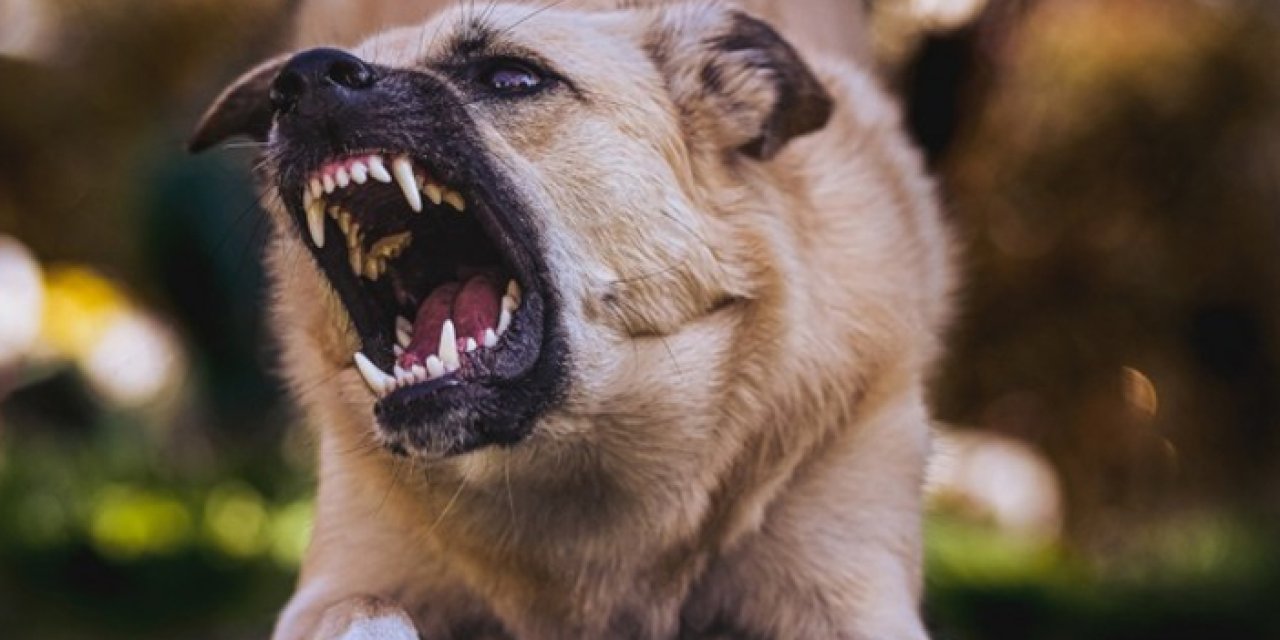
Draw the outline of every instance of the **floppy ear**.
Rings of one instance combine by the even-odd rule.
[[[261,64],[238,78],[219,95],[201,119],[188,143],[188,151],[197,153],[230,138],[244,135],[260,141],[265,140],[272,126],[273,114],[269,96],[271,83],[289,58],[290,54],[284,54]]]
[[[648,35],[646,47],[663,76],[692,138],[738,150],[752,158],[767,160],[775,156],[790,139],[821,129],[832,115],[832,98],[794,48],[766,23],[744,13],[719,6],[692,5],[681,10],[661,12]]]

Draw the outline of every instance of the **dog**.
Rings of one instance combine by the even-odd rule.
[[[316,48],[268,60],[236,80],[213,103],[191,138],[197,152],[237,135],[263,142],[258,172],[273,230],[266,257],[273,295],[271,316],[289,386],[317,430],[319,478],[315,525],[296,591],[277,622],[274,638],[766,638],[921,639],[921,490],[930,437],[924,390],[949,314],[953,275],[950,240],[920,158],[904,136],[896,109],[866,70],[846,57],[800,49],[763,20],[725,2],[696,1],[605,10],[496,4],[448,8],[419,26],[389,30],[349,49]]]

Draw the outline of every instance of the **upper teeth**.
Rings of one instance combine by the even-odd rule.
[[[418,171],[409,157],[403,155],[390,159],[390,172],[387,167],[388,161],[379,155],[368,155],[329,166],[308,180],[302,195],[307,227],[312,242],[319,248],[325,247],[325,211],[338,222],[339,227],[348,237],[349,264],[355,274],[376,281],[387,269],[387,261],[398,257],[408,245],[411,238],[407,232],[378,240],[375,245],[366,251],[354,216],[337,205],[326,206],[325,196],[354,185],[364,185],[370,177],[384,184],[396,183],[413,212],[421,212],[424,207],[423,194],[434,205],[446,204],[460,213],[466,211],[466,200],[460,193],[436,183]]]
[[[393,180],[386,169],[383,161],[380,156],[371,156],[367,159],[370,175],[380,182],[389,183]]]
[[[498,326],[486,329],[478,340],[475,336],[459,337],[453,319],[447,319],[443,322],[436,354],[430,354],[422,364],[415,364],[408,368],[397,362],[389,374],[378,368],[367,356],[360,352],[354,353],[354,362],[359,373],[376,396],[381,398],[400,388],[442,377],[461,369],[464,355],[497,346],[500,338],[509,329],[513,313],[519,303],[519,297],[514,298],[516,306],[509,311],[506,307],[508,302],[513,300],[511,292],[520,293],[520,287],[512,280],[508,285],[500,315]],[[397,317],[395,321],[396,346],[393,350],[398,358],[402,355],[412,340],[413,325],[407,318]]]

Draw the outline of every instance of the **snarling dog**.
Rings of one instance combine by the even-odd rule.
[[[277,624],[276,637],[497,638],[778,638],[919,639],[921,481],[929,442],[923,386],[949,306],[948,241],[920,162],[903,137],[895,111],[866,72],[842,60],[802,54],[766,23],[720,2],[595,12],[500,5],[447,11],[420,27],[388,31],[351,50],[314,49],[268,61],[229,87],[205,116],[192,143],[197,150],[239,134],[265,141],[260,174],[274,231],[267,256],[274,290],[273,318],[290,387],[318,430],[320,465],[315,529],[296,593]]]

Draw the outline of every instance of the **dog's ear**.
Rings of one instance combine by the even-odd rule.
[[[821,129],[827,122],[833,109],[832,98],[795,49],[767,24],[744,13],[715,5],[691,5],[678,10],[660,12],[646,38],[645,47],[662,74],[691,137],[763,160],[773,158],[790,139]]]
[[[286,54],[264,62],[241,76],[230,85],[217,97],[201,119],[188,143],[188,151],[197,153],[232,137],[246,136],[259,141],[265,140],[272,126],[273,114],[269,95],[272,81],[291,56]]]

